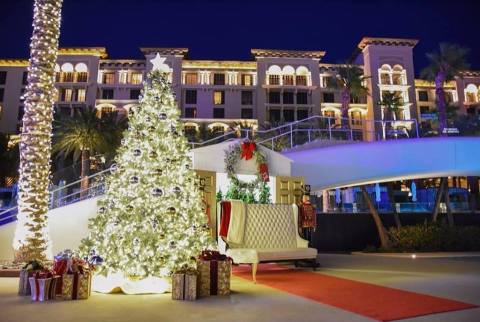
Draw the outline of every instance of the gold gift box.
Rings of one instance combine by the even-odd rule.
[[[207,260],[197,259],[198,280],[198,284],[199,296],[201,297],[213,295],[222,295],[220,296],[230,295],[230,288],[231,266],[231,259],[217,261],[217,277],[216,282],[211,280],[211,267],[213,260]],[[211,287],[216,285],[216,290]]]
[[[61,292],[59,296],[62,300],[68,300],[87,299],[91,294],[91,272],[85,272],[81,274],[80,273],[72,274],[64,274],[62,277],[62,281]],[[79,276],[76,281],[75,275]]]
[[[193,301],[197,299],[197,273],[174,273],[172,276],[172,300],[184,300]]]

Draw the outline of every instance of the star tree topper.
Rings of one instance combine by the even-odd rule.
[[[159,53],[157,53],[154,59],[151,59],[150,62],[152,63],[153,67],[152,66],[152,71],[157,70],[167,73],[170,72],[170,67],[166,64],[165,63],[166,58],[165,57],[161,57]]]

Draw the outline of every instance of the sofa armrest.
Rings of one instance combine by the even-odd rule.
[[[297,235],[296,242],[297,240],[297,247],[300,248],[308,248],[308,244],[309,244],[308,240],[306,240]]]

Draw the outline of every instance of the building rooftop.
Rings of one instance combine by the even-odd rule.
[[[313,58],[320,59],[327,53],[324,51],[309,51],[287,50],[263,49],[251,49],[251,53],[255,58],[268,57],[272,57],[279,58],[277,57],[294,58]]]
[[[29,65],[29,61],[26,59],[0,59],[0,66],[5,67],[25,67]]]
[[[108,56],[107,52],[105,47],[68,47],[66,48],[59,48],[58,54],[61,55],[90,55],[97,56],[103,59],[107,58]]]
[[[140,49],[143,54],[146,55],[159,53],[161,55],[166,55],[181,56],[185,58],[187,57],[189,49],[187,48],[177,48],[157,47],[141,47]]]
[[[363,37],[359,44],[358,43],[358,48],[362,50],[368,45],[373,45],[396,46],[403,46],[414,47],[420,41],[416,39],[391,38],[387,38],[367,37]]]

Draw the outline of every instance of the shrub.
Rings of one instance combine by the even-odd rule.
[[[480,227],[470,226],[457,226],[451,227],[434,224],[419,224],[421,225],[404,226],[400,228],[393,227],[388,230],[392,241],[392,250],[401,252],[422,251],[476,251],[480,250]]]

